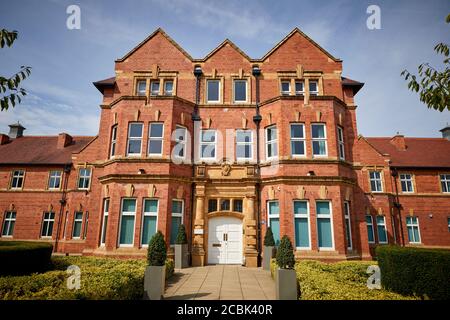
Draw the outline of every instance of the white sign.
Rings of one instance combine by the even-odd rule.
[[[197,235],[203,235],[204,234],[204,230],[202,229],[194,229],[194,234]]]

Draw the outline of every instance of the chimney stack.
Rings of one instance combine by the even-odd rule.
[[[69,134],[65,133],[60,133],[58,136],[57,144],[57,148],[60,149],[64,148],[72,143],[72,138]]]
[[[447,122],[447,126],[439,131],[442,133],[442,137],[448,140],[450,140],[450,124],[449,126]]]
[[[404,135],[400,135],[398,132],[392,139],[391,137],[390,143],[394,145],[398,150],[405,151],[407,147],[405,141]]]
[[[9,136],[5,134],[0,134],[0,145],[3,145],[9,142]]]
[[[13,124],[9,125],[10,129],[9,134],[9,138],[13,139],[22,137],[23,136],[23,132],[26,128],[22,126],[18,121],[16,124]]]

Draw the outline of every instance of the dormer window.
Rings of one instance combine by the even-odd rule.
[[[281,84],[281,94],[284,95],[290,95],[290,81],[282,81]]]
[[[309,92],[311,96],[317,96],[319,93],[318,86],[318,82],[316,81],[309,81]]]
[[[300,81],[296,81],[295,84],[295,94],[298,95],[304,95],[304,82]]]
[[[146,87],[147,81],[145,80],[139,80],[137,81],[136,90],[136,95],[141,96],[145,96],[146,94]]]
[[[166,80],[164,83],[164,95],[168,95],[169,96],[173,95],[173,81],[171,80]]]
[[[151,81],[151,94],[152,96],[156,96],[159,95],[160,84],[159,81]]]

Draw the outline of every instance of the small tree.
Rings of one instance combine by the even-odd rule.
[[[272,231],[270,227],[268,227],[266,231],[266,233],[264,239],[264,246],[275,246],[275,243]]]
[[[180,224],[178,230],[176,241],[176,244],[187,244],[187,237],[184,224]]]
[[[294,267],[295,261],[292,244],[289,238],[285,234],[282,238],[276,254],[276,262],[278,266],[282,269],[293,269]]]
[[[163,234],[159,230],[151,239],[149,243],[147,257],[148,265],[153,266],[164,266],[165,264],[166,259],[167,255],[166,242],[165,242]]]

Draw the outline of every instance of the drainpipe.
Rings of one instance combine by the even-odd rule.
[[[394,207],[397,208],[398,212],[400,229],[400,235],[401,245],[405,247],[405,242],[404,237],[402,220],[401,213],[401,205],[399,199],[398,186],[397,181],[398,173],[396,169],[392,167],[391,172],[391,174],[394,179],[395,195]],[[395,222],[395,217],[394,220]]]
[[[256,234],[257,240],[258,260],[260,260],[261,248],[261,238],[260,240],[261,230],[260,218],[261,212],[260,181],[261,176],[260,173],[260,131],[260,123],[262,119],[259,108],[260,98],[260,94],[259,77],[261,74],[261,70],[258,65],[254,65],[252,69],[252,73],[255,78],[256,84],[256,113],[254,117],[253,115],[253,120],[256,126],[256,176],[258,181],[255,185],[257,207],[256,210],[256,221],[257,225]]]
[[[71,164],[66,164],[64,167],[63,174],[63,178],[62,195],[60,201],[59,201],[61,205],[58,220],[57,232],[55,242],[54,248],[53,252],[57,252],[58,245],[58,241],[60,236],[60,233],[61,223],[64,217],[64,211],[65,205],[67,201],[66,200],[67,188],[69,175],[71,168]]]
[[[192,123],[191,146],[191,155],[192,175],[192,179],[195,180],[195,145],[194,147],[195,139],[195,125],[196,121],[201,121],[199,114],[199,109],[198,109],[200,94],[200,82],[202,74],[201,66],[196,65],[193,72],[196,79],[196,90],[194,110],[191,117]],[[196,185],[194,181],[192,181],[191,186],[191,216],[189,229],[191,234],[189,241],[189,252],[192,252],[192,240],[194,235],[192,234],[193,228],[193,220],[195,216],[194,210],[194,201],[195,189]],[[192,265],[192,255],[190,255],[191,261]]]

